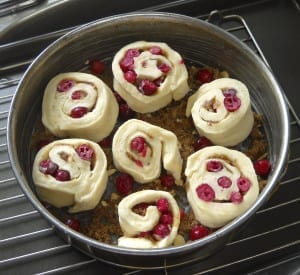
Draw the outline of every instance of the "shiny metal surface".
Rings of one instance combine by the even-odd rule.
[[[12,13],[17,12],[28,9],[40,4],[41,3],[46,0],[6,0],[8,1],[4,1],[0,2],[0,16],[3,16]]]
[[[276,186],[285,166],[286,162],[289,139],[289,123],[287,109],[282,91],[269,69],[250,49],[234,37],[214,26],[198,19],[184,16],[166,13],[138,13],[115,16],[85,25],[69,33],[46,49],[32,64],[21,79],[12,103],[8,123],[8,150],[14,171],[23,191],[39,212],[50,221],[61,236],[70,244],[91,256],[116,265],[138,268],[159,268],[176,266],[204,258],[219,249],[232,238],[238,228],[246,222],[267,200]],[[207,238],[179,247],[175,247],[157,250],[147,250],[141,251],[110,246],[99,243],[69,229],[51,215],[40,203],[32,190],[31,171],[29,155],[29,144],[34,120],[40,109],[43,89],[50,78],[61,71],[80,70],[86,57],[96,55],[100,58],[112,58],[113,54],[123,45],[138,39],[165,41],[181,53],[189,60],[199,60],[203,63],[223,68],[229,71],[231,75],[246,83],[250,90],[254,108],[264,114],[264,121],[268,137],[270,156],[273,167],[268,183],[253,207],[243,215]]]
[[[113,7],[102,1],[91,1],[73,0],[28,0],[28,2],[37,2],[37,6],[30,10],[26,10],[21,14],[12,14],[13,18],[13,24],[11,18],[6,21],[8,21],[2,28],[0,35],[0,41],[7,43],[14,41],[38,36],[45,33],[59,31],[83,24],[112,14],[112,8],[115,14],[128,12],[145,7],[145,3],[142,1],[128,0],[126,2],[118,1],[114,3]],[[153,7],[157,5],[162,5],[169,2],[168,0],[147,0],[147,5]],[[171,5],[174,6],[180,4],[175,2]],[[48,21],[44,21],[46,17]]]

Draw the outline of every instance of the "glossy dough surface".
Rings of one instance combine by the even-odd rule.
[[[176,201],[169,192],[152,190],[143,190],[130,194],[121,201],[118,206],[118,212],[120,225],[124,235],[118,239],[118,245],[123,247],[147,249],[148,248],[161,248],[170,246],[173,242],[177,234],[180,221],[180,215],[179,208]],[[139,233],[151,231],[159,221],[161,214],[155,205],[156,201],[162,198],[168,199],[169,205],[169,210],[173,217],[173,221],[171,225],[170,234],[160,240],[156,241],[141,237]],[[133,206],[143,203],[155,204],[147,207],[145,215],[140,215],[132,211]]]
[[[114,77],[114,90],[118,92],[125,100],[132,109],[137,112],[144,113],[152,112],[160,109],[169,104],[173,99],[177,101],[184,97],[189,90],[189,87],[187,81],[188,77],[188,73],[182,58],[179,53],[170,48],[166,43],[156,42],[138,41],[127,45],[118,51],[115,56],[112,63],[112,69]],[[154,82],[158,79],[163,78],[164,80],[159,86],[156,93],[151,95],[144,95],[138,88],[138,84],[134,84],[127,81],[124,77],[124,73],[120,67],[120,63],[129,49],[136,49],[142,52],[137,57],[133,57],[133,64],[132,69],[137,75],[137,82],[146,79]],[[148,50],[152,47],[158,47],[162,50],[162,54],[153,54]],[[162,69],[162,71],[158,68],[159,64],[164,64],[168,66],[168,71]]]
[[[54,77],[48,84],[45,90],[42,107],[42,122],[47,129],[56,136],[61,138],[68,137],[74,137],[83,138],[98,142],[110,134],[117,120],[119,110],[117,102],[111,90],[102,80],[95,76],[90,74],[78,72],[61,73]],[[83,107],[88,109],[87,113],[81,117],[74,119],[71,115],[72,110],[77,107]],[[62,80],[69,80],[74,84],[64,91],[58,91],[58,87]],[[79,92],[80,98],[72,98],[75,92]]]
[[[217,228],[223,226],[235,218],[239,216],[252,206],[258,196],[259,192],[258,180],[251,161],[246,155],[238,151],[219,146],[211,146],[200,150],[193,154],[188,158],[185,174],[187,178],[187,197],[197,220],[202,224],[211,228]],[[250,187],[248,191],[244,192],[241,203],[233,203],[230,199],[231,193],[240,191],[236,181],[241,177],[245,178],[250,181]],[[214,191],[214,200],[206,201],[200,198],[197,192],[197,188],[203,184],[208,184]],[[223,168],[218,171],[207,171],[207,163],[211,161],[221,162]],[[227,176],[232,182],[231,186],[226,188],[221,187],[218,183],[218,178]]]
[[[176,135],[170,131],[143,121],[135,119],[132,119],[127,121],[119,127],[114,136],[112,146],[113,158],[116,168],[121,171],[130,174],[138,183],[147,183],[159,177],[161,173],[161,162],[163,163],[163,167],[175,178],[175,182],[178,186],[182,184],[181,178],[182,164],[182,159],[180,155],[178,141]],[[145,150],[142,152],[138,152],[132,149],[131,142],[137,138],[142,138],[145,142]]]
[[[105,154],[99,145],[90,141],[82,139],[62,139],[51,143],[43,147],[37,154],[34,161],[32,173],[33,180],[38,194],[41,199],[57,207],[69,207],[69,212],[72,213],[93,209],[97,205],[105,190],[107,183],[107,162]],[[61,169],[68,171],[70,174],[70,180],[64,181],[57,180],[54,176],[40,172],[40,167],[41,161],[50,160],[57,165]],[[93,150],[93,156],[91,161],[83,159],[80,157],[76,150],[81,145],[86,145]]]
[[[221,78],[205,84],[201,85],[197,92],[188,99],[186,114],[188,116],[192,115],[195,126],[200,135],[207,137],[210,140],[216,145],[227,146],[234,146],[246,139],[253,127],[254,119],[251,109],[251,103],[247,87],[241,82],[237,80],[229,78]],[[229,90],[233,90],[236,92],[235,96],[240,102],[240,107],[234,111],[228,111],[224,104],[225,100],[230,100],[224,94],[224,92]]]

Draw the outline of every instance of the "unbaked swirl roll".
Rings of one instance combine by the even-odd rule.
[[[248,89],[243,83],[237,80],[228,78],[221,78],[206,84],[201,85],[197,92],[188,99],[186,114],[189,117],[191,113],[196,128],[200,135],[205,136],[215,144],[225,146],[234,146],[246,139],[252,129],[254,121],[254,117],[251,108],[251,104]]]
[[[120,225],[124,235],[118,239],[118,245],[123,247],[144,249],[151,248],[161,248],[170,246],[173,242],[176,236],[180,222],[180,212],[176,201],[169,192],[152,190],[144,190],[133,193],[121,200],[118,206],[118,212]]]
[[[190,156],[187,161],[187,166],[185,172],[187,179],[187,197],[197,220],[202,224],[211,228],[217,228],[222,226],[239,216],[252,206],[259,194],[259,189],[257,177],[251,161],[246,155],[241,152],[220,146],[211,146],[200,150]]]
[[[110,88],[100,79],[94,75],[78,72],[61,73],[51,79],[45,90],[42,107],[42,121],[46,128],[57,137],[75,137],[89,139],[96,142],[101,140],[110,134],[117,120],[119,110],[117,102]]]
[[[114,88],[135,112],[146,113],[158,110],[170,103],[173,99],[177,101],[184,97],[189,90],[188,81],[188,73],[182,58],[179,53],[170,48],[166,43],[156,42],[138,41],[127,45],[118,51],[115,56],[112,63],[112,69],[114,77]]]
[[[130,119],[119,127],[114,136],[112,145],[113,159],[116,168],[123,172],[130,174],[138,183],[147,183],[159,177],[161,173],[161,161],[164,167],[174,178],[177,185],[181,185],[182,159],[178,148],[179,144],[176,135],[170,131],[143,121],[135,119]]]
[[[90,141],[82,139],[63,139],[54,141],[40,149],[35,158],[33,165],[32,173],[33,181],[36,186],[37,193],[42,200],[47,202],[56,207],[69,207],[69,212],[73,213],[93,209],[98,203],[103,194],[107,184],[107,162],[105,154],[99,145]]]

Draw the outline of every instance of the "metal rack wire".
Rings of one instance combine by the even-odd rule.
[[[139,270],[127,271],[116,267],[112,267],[84,255],[77,251],[57,237],[53,229],[32,206],[20,189],[11,169],[7,150],[6,137],[6,125],[10,104],[16,87],[23,72],[15,73],[9,73],[0,79],[0,233],[0,273],[13,274],[21,271],[29,270],[33,273],[48,274],[85,270],[91,274],[98,267],[107,272],[112,272],[132,274],[139,274]],[[246,229],[233,240],[218,254],[202,261],[201,266],[193,264],[189,267],[191,272],[205,273],[230,270],[239,270],[250,267],[253,263],[259,264],[278,255],[284,255],[299,250],[300,244],[299,234],[300,230],[299,192],[295,192],[300,183],[299,169],[300,165],[300,119],[287,96],[286,101],[290,109],[291,121],[291,136],[290,145],[291,155],[286,173],[277,191],[267,204],[258,211]],[[257,53],[267,65],[269,65],[247,24],[241,16],[235,15],[222,16],[219,12],[214,12],[208,17],[209,21],[216,23],[227,31],[235,35]],[[183,271],[180,267],[176,270],[168,271],[169,274],[179,274]]]
[[[45,0],[5,0],[0,3],[0,16],[4,16],[4,15],[12,13],[18,11],[22,10],[35,6],[44,1]]]

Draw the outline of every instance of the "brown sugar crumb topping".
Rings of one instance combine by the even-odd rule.
[[[90,237],[105,243],[112,244],[117,244],[117,238],[122,235],[122,231],[119,224],[117,210],[117,201],[105,201],[108,203],[103,205],[104,204],[99,203],[97,207],[90,213],[91,217],[90,222],[82,229],[82,233]]]

